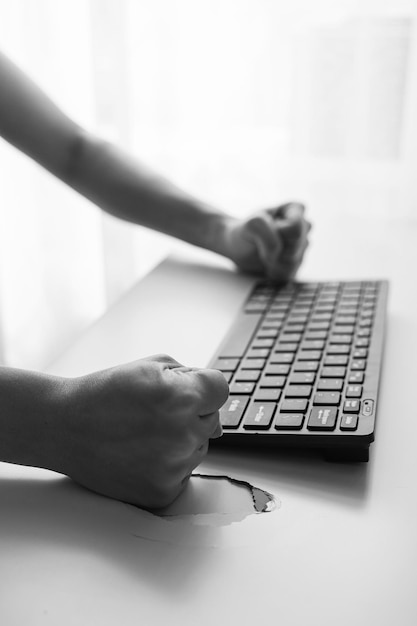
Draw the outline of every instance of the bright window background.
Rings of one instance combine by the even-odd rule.
[[[315,0],[198,0],[0,0],[0,40],[2,49],[27,71],[67,113],[93,132],[109,138],[192,193],[238,216],[292,198],[306,201],[312,221],[320,225],[347,213],[360,224],[362,218],[413,220],[417,217],[417,118],[417,4],[415,0]],[[42,369],[139,277],[151,269],[175,244],[170,238],[113,219],[64,186],[2,141],[0,147],[0,357],[6,364]]]

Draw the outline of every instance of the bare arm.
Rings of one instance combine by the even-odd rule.
[[[43,468],[65,474],[89,489],[108,496],[148,508],[159,508],[172,502],[185,486],[191,473],[207,453],[209,439],[221,435],[218,410],[228,396],[228,387],[222,374],[217,371],[183,367],[168,355],[159,355],[76,378],[66,378],[17,369],[0,367],[0,461]]]
[[[167,181],[153,173],[114,146],[89,134],[70,119],[25,75],[6,57],[0,53],[0,134],[8,141],[48,170],[108,212],[120,218],[155,229],[197,245],[213,248],[217,239],[217,232],[225,215],[189,196]]]
[[[278,208],[259,212],[247,220],[239,220],[190,196],[171,183],[149,170],[115,147],[89,134],[70,119],[26,76],[7,58],[0,54],[0,135],[58,177],[108,212],[122,219],[154,229],[227,256],[245,271],[264,273],[273,278],[284,280],[294,275],[302,259],[307,243],[308,224],[303,217],[304,207],[298,203],[289,203]]]

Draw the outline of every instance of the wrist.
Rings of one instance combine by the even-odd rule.
[[[205,226],[204,231],[204,240],[202,247],[216,253],[230,258],[229,251],[230,250],[229,237],[230,232],[233,225],[237,220],[229,215],[220,213],[213,213],[208,214],[208,222]]]

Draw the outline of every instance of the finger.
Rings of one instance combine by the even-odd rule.
[[[276,219],[274,225],[276,236],[281,238],[282,246],[280,253],[272,261],[269,258],[268,269],[273,270],[283,263],[292,262],[301,258],[304,253],[308,239],[308,233],[312,225],[303,218],[291,220]]]
[[[285,283],[293,279],[298,269],[302,262],[302,254],[299,258],[280,258],[274,266],[270,266],[267,273],[267,277],[275,282],[281,282]]]
[[[223,430],[220,421],[220,415],[218,410],[210,414],[199,416],[199,427],[201,435],[204,441],[210,439],[219,438],[223,434]]]
[[[158,354],[148,357],[147,357],[142,360],[146,360],[155,361],[164,364],[165,366],[169,368],[173,368],[182,367],[182,365],[172,357],[168,355],[161,353],[162,354]]]
[[[187,483],[192,474],[196,467],[198,467],[204,459],[207,454],[209,446],[208,440],[205,443],[198,447],[198,449],[192,454],[188,460],[186,468],[184,470],[184,476],[181,482],[183,487]]]
[[[250,220],[247,225],[261,261],[266,269],[273,264],[283,250],[283,243],[278,229],[276,229],[272,219],[265,211],[263,214],[255,217]]]
[[[298,268],[302,261],[304,257],[305,252],[308,247],[309,243],[307,240],[302,246],[298,247],[291,252],[287,251],[284,252],[280,259],[279,267],[288,274],[290,272],[296,267]]]
[[[275,220],[277,218],[282,219],[301,219],[305,212],[305,205],[299,202],[289,202],[272,209],[268,209],[268,211]]]
[[[210,438],[212,439],[216,439],[222,437],[223,433],[223,430],[222,425],[219,418],[219,420],[218,423],[214,432],[211,436]]]
[[[198,415],[205,416],[216,412],[227,400],[229,393],[229,387],[224,376],[219,370],[211,369],[199,369],[188,372],[197,393],[197,403],[196,410]]]
[[[302,255],[299,259],[295,259],[290,263],[283,263],[282,267],[282,271],[286,273],[286,280],[289,281],[294,280],[298,270],[303,261],[303,257]]]
[[[281,263],[298,261],[303,255],[308,244],[308,225],[306,222],[303,224],[299,224],[298,232],[294,228],[290,231],[286,231],[285,226],[281,234],[283,239],[284,245],[280,259]]]
[[[247,227],[253,239],[258,245],[258,249],[263,257],[269,257],[271,253],[274,253],[281,245],[279,234],[274,227],[274,222],[268,214],[269,213],[265,212],[254,217],[247,222]]]
[[[284,264],[290,264],[294,265],[296,263],[301,263],[304,256],[305,252],[309,245],[308,239],[303,240],[300,244],[296,246],[289,247],[283,251],[280,261]]]
[[[297,242],[301,240],[305,239],[310,229],[309,224],[305,219],[301,217],[302,218],[296,218],[279,221],[276,225],[279,229],[279,231],[283,239],[285,245],[292,242]]]
[[[302,261],[305,251],[309,244],[308,239],[304,238],[298,242],[294,242],[285,246],[283,250],[279,250],[274,254],[270,254],[264,261],[265,270],[267,277],[276,282],[288,282],[295,274]]]

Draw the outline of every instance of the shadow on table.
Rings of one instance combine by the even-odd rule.
[[[183,591],[198,578],[200,570],[208,565],[207,560],[213,559],[213,550],[200,549],[197,536],[193,546],[189,543],[190,526],[186,524],[174,524],[145,510],[95,494],[75,484],[67,477],[38,478],[11,478],[0,479],[0,500],[2,504],[0,550],[3,555],[14,547],[29,551],[36,550],[41,555],[57,551],[55,576],[59,576],[60,568],[73,567],[73,556],[80,553],[80,568],[91,557],[92,562],[103,561],[103,566],[110,563],[115,569],[128,570],[128,574],[140,583],[140,587],[156,587],[174,595]],[[210,532],[215,533],[220,529],[212,528]],[[72,565],[65,563],[70,557]],[[42,555],[38,564],[42,567]]]
[[[301,493],[322,499],[328,499],[335,503],[352,507],[362,507],[365,503],[373,466],[372,453],[369,463],[342,463],[326,462],[318,452],[283,449],[277,449],[265,448],[261,450],[250,448],[229,448],[224,447],[210,450],[208,460],[220,471],[236,476],[248,475],[260,484],[273,482],[278,488],[277,496],[281,496],[281,490]]]

